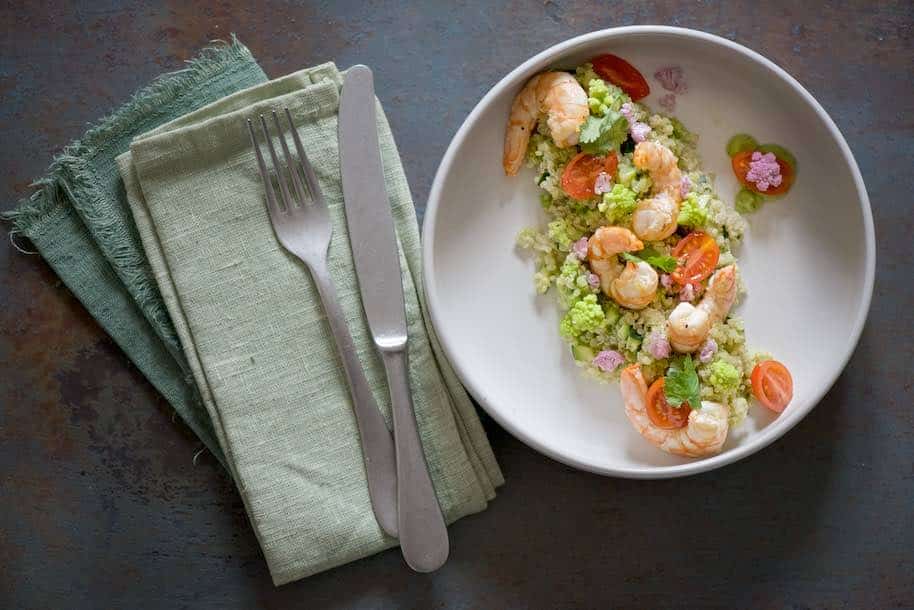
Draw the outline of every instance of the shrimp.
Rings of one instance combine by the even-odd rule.
[[[678,165],[678,158],[665,146],[655,142],[645,141],[637,144],[633,154],[633,162],[638,169],[647,170],[650,174],[653,184],[653,192],[667,192],[677,203],[682,200],[680,188],[682,175]]]
[[[646,241],[658,241],[670,236],[676,230],[681,198],[681,187],[682,174],[677,165],[678,159],[666,146],[653,142],[645,141],[637,144],[633,156],[633,162],[637,168],[649,171],[653,184],[654,197],[639,201],[632,218],[634,232],[640,238]]]
[[[679,212],[679,203],[665,191],[661,191],[658,195],[652,198],[640,200],[633,214],[632,219],[633,230],[638,237],[646,241],[659,241],[667,238],[676,231]]]
[[[694,306],[687,302],[681,303],[670,313],[667,324],[667,333],[670,343],[675,350],[682,353],[689,353],[698,350],[708,337],[711,327],[717,322],[725,318],[736,299],[737,289],[737,274],[735,265],[728,265],[718,270],[711,278],[706,293],[698,305]]]
[[[651,265],[643,261],[638,262],[628,262],[619,276],[612,281],[610,288],[611,295],[618,304],[629,309],[643,309],[651,303],[656,295],[658,283],[658,275]]]
[[[622,371],[620,379],[620,387],[626,414],[637,431],[647,440],[662,450],[672,454],[689,457],[701,457],[718,453],[726,439],[729,426],[729,408],[717,402],[702,401],[700,409],[691,411],[686,427],[675,429],[660,428],[653,424],[648,416],[646,399],[648,389],[639,365],[635,364],[629,366]],[[679,408],[691,408],[684,404]]]
[[[506,130],[503,159],[503,166],[506,175],[516,175],[523,161],[531,134],[541,114],[546,114],[547,122],[552,138],[558,147],[564,148],[578,144],[579,129],[589,115],[588,96],[575,77],[566,72],[553,71],[543,73],[533,77],[524,87],[513,101]]]
[[[602,291],[608,296],[612,297],[611,287],[614,280],[622,274],[623,266],[617,261],[617,255],[622,252],[636,251],[643,248],[643,243],[629,230],[621,227],[611,226],[604,226],[598,228],[588,241],[588,250],[587,257],[592,271],[597,274],[600,279]]]

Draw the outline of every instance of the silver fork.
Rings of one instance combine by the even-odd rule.
[[[327,257],[332,231],[330,217],[315,174],[301,143],[288,108],[285,113],[298,159],[292,157],[276,111],[271,112],[286,165],[281,164],[271,138],[267,122],[261,113],[259,118],[279,188],[282,205],[280,206],[251,121],[246,121],[266,193],[266,204],[275,234],[283,247],[300,259],[308,268],[320,295],[348,383],[361,440],[372,506],[377,522],[387,534],[397,537],[397,481],[394,443],[375,400],[361,365],[328,271]]]

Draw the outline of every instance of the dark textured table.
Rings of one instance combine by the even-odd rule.
[[[64,3],[7,2],[0,9],[0,115],[4,127],[0,210],[10,208],[59,148],[157,74],[178,67],[208,41],[237,32],[273,77],[330,58],[342,66],[363,62],[372,65],[420,211],[447,142],[477,100],[506,72],[532,54],[567,37],[605,27],[637,23],[675,24],[714,32],[758,50],[795,75],[831,113],[856,155],[872,200],[877,232],[878,267],[872,311],[858,348],[842,376],[817,408],[789,434],[761,453],[713,473],[672,481],[627,481],[580,473],[535,453],[485,420],[508,482],[487,511],[453,525],[450,563],[433,575],[413,575],[395,550],[275,590],[231,482],[211,457],[191,462],[199,444],[40,259],[0,247],[0,608],[501,607],[914,607],[914,272],[914,177],[914,6],[909,2],[595,2],[515,1],[493,9],[485,2],[442,2],[438,7],[379,2],[274,4],[168,2],[158,6],[103,1],[68,7]]]

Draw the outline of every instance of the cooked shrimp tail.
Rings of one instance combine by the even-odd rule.
[[[632,309],[642,309],[652,301],[656,293],[658,282],[656,271],[645,262],[636,263],[630,262],[623,267],[617,260],[617,255],[623,252],[630,252],[643,249],[643,242],[631,231],[622,227],[612,226],[599,227],[588,242],[588,258],[592,271],[599,276],[603,292],[622,306]]]
[[[662,450],[672,454],[690,457],[701,457],[719,453],[726,439],[729,427],[729,409],[723,404],[703,400],[700,409],[691,411],[686,427],[675,429],[659,428],[651,422],[647,412],[647,385],[644,379],[639,365],[635,364],[623,369],[620,379],[620,388],[626,414],[636,430],[647,440]],[[691,408],[684,404],[681,408]]]
[[[679,353],[690,353],[696,351],[706,340],[713,325],[727,316],[736,298],[738,287],[736,265],[728,265],[716,271],[709,283],[706,293],[697,306],[685,302],[681,303],[670,313],[667,323],[667,333],[671,346]]]
[[[648,141],[637,143],[633,155],[633,163],[639,169],[648,171],[652,180],[654,193],[665,192],[677,203],[681,200],[681,185],[682,175],[678,165],[678,159],[670,149],[659,143]]]
[[[513,101],[506,130],[503,158],[503,165],[506,175],[516,175],[523,161],[531,135],[540,116],[545,114],[552,139],[558,147],[564,148],[578,144],[579,129],[589,115],[587,94],[575,78],[567,72],[552,71],[540,74],[532,78],[523,88]]]

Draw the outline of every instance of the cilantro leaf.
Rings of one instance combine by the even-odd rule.
[[[670,273],[674,271],[678,265],[676,258],[666,255],[662,255],[654,249],[649,247],[642,250],[640,253],[643,259],[650,264],[665,272]]]
[[[652,248],[649,247],[639,251],[640,257],[627,252],[620,253],[623,259],[634,263],[645,262],[668,273],[674,271],[677,265],[677,260],[670,256],[662,255]]]
[[[579,141],[582,151],[592,155],[604,155],[614,150],[618,149],[627,136],[628,122],[622,114],[613,110],[608,110],[603,117],[588,116],[581,128],[579,135]]]
[[[699,379],[690,355],[686,355],[678,362],[674,362],[668,369],[664,385],[665,396],[669,404],[674,406],[688,403],[692,409],[699,409],[701,405]]]
[[[582,144],[596,142],[600,137],[602,133],[602,127],[604,119],[603,117],[588,116],[583,124],[579,133],[579,142]]]

